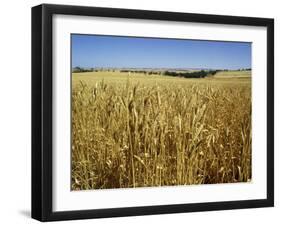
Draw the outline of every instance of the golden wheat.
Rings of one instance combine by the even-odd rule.
[[[119,83],[100,81],[89,83],[79,79],[79,83],[75,84],[72,91],[72,190],[115,188],[125,188],[136,187],[222,183],[245,182],[251,180],[251,86],[247,83],[227,84],[209,81],[184,83],[169,80],[151,83],[134,82],[133,78],[128,78],[126,82]]]

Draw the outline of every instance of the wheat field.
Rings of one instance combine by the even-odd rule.
[[[91,72],[87,73],[72,73],[72,174],[71,186],[73,190],[145,187],[156,186],[187,185],[244,182],[251,181],[251,76],[232,76],[226,80],[227,72],[217,78],[189,79],[157,75],[148,76],[139,74],[130,76],[126,73],[112,72]]]

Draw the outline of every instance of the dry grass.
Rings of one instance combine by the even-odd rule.
[[[72,190],[158,186],[246,182],[251,180],[251,89],[250,80],[241,82],[220,82],[216,80],[200,79],[195,80],[157,77],[160,79],[148,83],[145,76],[136,78],[124,76],[116,82],[105,75],[88,75],[84,77],[80,74],[73,76],[72,105]]]

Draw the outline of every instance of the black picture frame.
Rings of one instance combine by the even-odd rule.
[[[71,220],[75,219],[98,218],[130,216],[141,215],[203,211],[236,209],[265,207],[270,207],[274,206],[274,19],[260,18],[197,14],[126,9],[74,6],[43,4],[32,8],[32,218],[43,221]],[[235,25],[260,26],[267,28],[267,173],[267,198],[254,200],[217,202],[186,204],[177,204],[154,206],[150,206],[123,208],[118,208],[54,212],[52,208],[52,127],[53,120],[52,115],[53,104],[52,100],[53,96],[52,91],[53,86],[52,71],[52,19],[54,14],[75,15],[105,17],[173,21],[204,23]]]

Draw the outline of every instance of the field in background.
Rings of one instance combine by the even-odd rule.
[[[72,74],[72,190],[158,186],[245,182],[251,181],[251,73],[246,71],[230,71],[228,72],[219,72],[213,76],[200,79],[190,79],[158,75],[131,74],[116,72],[88,72]]]
[[[219,71],[221,72],[217,72],[214,76],[214,78],[224,78],[228,79],[235,78],[242,78],[247,79],[251,78],[251,71]]]

